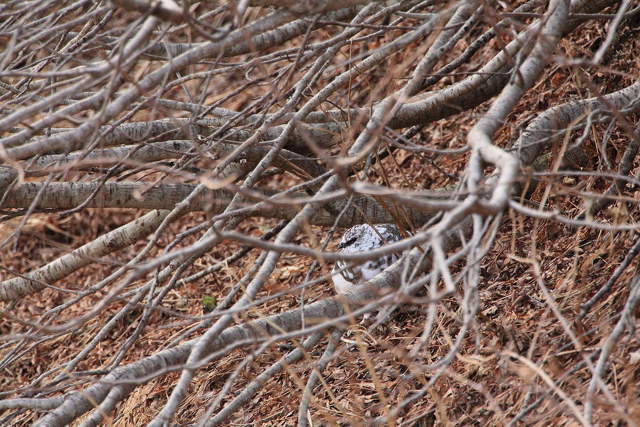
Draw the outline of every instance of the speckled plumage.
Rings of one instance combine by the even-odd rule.
[[[351,254],[372,250],[401,239],[400,232],[394,224],[377,224],[372,227],[367,224],[361,224],[351,228],[345,232],[338,246],[341,254]],[[398,260],[399,256],[395,254],[389,254],[375,260],[367,261],[361,264],[349,267],[347,262],[338,261],[332,270],[332,278],[336,292],[340,294],[345,294],[354,286],[369,280]]]

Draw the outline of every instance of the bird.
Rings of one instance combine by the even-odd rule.
[[[359,224],[347,230],[342,237],[338,245],[341,254],[352,254],[369,251],[397,241],[401,240],[401,235],[398,228],[395,224],[379,224],[372,226],[365,224]],[[352,291],[354,287],[368,281],[391,265],[399,259],[399,254],[391,253],[376,259],[357,264],[341,261],[337,261],[332,270],[331,276],[335,290],[338,295],[344,295]]]

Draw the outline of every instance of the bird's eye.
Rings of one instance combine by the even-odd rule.
[[[351,245],[356,242],[357,238],[358,237],[354,237],[344,242],[340,242],[338,246],[339,249],[342,249],[346,247]]]

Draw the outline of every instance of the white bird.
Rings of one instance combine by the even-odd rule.
[[[400,240],[401,236],[397,227],[393,224],[380,224],[372,226],[364,223],[353,227],[345,232],[338,246],[341,254],[351,254],[369,251]],[[398,254],[389,254],[377,259],[368,261],[357,265],[349,265],[350,263],[343,261],[338,261],[332,269],[332,279],[336,293],[342,295],[351,291],[354,287],[371,279],[398,260]]]

